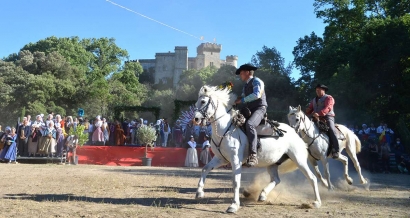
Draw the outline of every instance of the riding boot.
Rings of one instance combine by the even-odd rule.
[[[258,164],[257,154],[251,154],[248,158],[247,162],[247,166],[250,167],[252,167]]]

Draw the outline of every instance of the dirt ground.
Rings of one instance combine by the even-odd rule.
[[[200,200],[194,200],[197,185],[201,170],[197,168],[119,167],[84,165],[70,166],[50,164],[0,164],[0,173],[2,180],[0,191],[2,197],[0,201],[0,217],[225,217],[229,216],[248,217],[266,217],[270,216],[281,217],[410,217],[410,175],[388,174],[364,174],[371,181],[370,192],[355,180],[353,186],[348,186],[346,182],[335,176],[336,191],[330,192],[320,186],[320,192],[322,200],[322,207],[318,209],[306,209],[300,205],[313,202],[313,192],[310,186],[298,171],[281,177],[282,181],[269,196],[267,203],[259,203],[255,200],[262,186],[266,184],[267,174],[255,174],[259,170],[244,169],[242,185],[254,193],[247,199],[241,197],[241,207],[237,214],[233,215],[224,213],[231,202],[232,192],[230,177],[232,171],[224,169],[215,170],[209,174],[205,187],[205,198]]]

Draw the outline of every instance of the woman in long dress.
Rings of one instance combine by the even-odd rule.
[[[10,163],[13,161],[16,163],[17,163],[16,159],[17,155],[17,146],[16,141],[17,137],[16,130],[13,126],[11,129],[11,133],[6,137],[6,141],[8,145],[9,143],[10,145],[6,153],[5,154],[4,159],[9,161],[7,162]]]
[[[5,156],[8,150],[9,149],[12,142],[11,141],[13,140],[10,140],[11,134],[11,129],[8,125],[5,129],[5,133],[1,139],[1,142],[4,143],[4,146],[0,154],[0,159],[1,161],[5,161]]]
[[[44,130],[42,139],[43,141],[43,143],[39,145],[38,153],[45,155],[49,155],[53,156],[56,151],[56,131],[54,127],[54,123],[55,122],[51,121],[49,122],[48,123],[48,127]]]
[[[202,163],[206,165],[207,164],[211,161],[212,157],[210,151],[210,144],[208,138],[210,137],[207,135],[204,136],[204,141],[202,146],[202,150],[200,154],[200,159]]]
[[[182,126],[181,127],[180,122],[181,121],[177,120],[174,128],[174,139],[176,147],[181,147],[183,141],[183,137]]]
[[[198,157],[196,147],[196,143],[194,139],[194,136],[191,136],[189,143],[188,141],[189,148],[188,148],[186,157],[185,162],[185,166],[188,167],[198,167]]]
[[[28,143],[28,150],[29,156],[35,156],[36,152],[37,154],[38,144],[38,140],[41,136],[40,132],[37,125],[35,124],[34,123],[31,127],[31,132],[29,136]]]
[[[97,116],[95,122],[94,127],[94,131],[92,137],[92,142],[95,144],[100,144],[104,142],[104,136],[101,126],[102,128],[103,123],[100,116]]]

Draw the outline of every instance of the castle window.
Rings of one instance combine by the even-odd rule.
[[[214,63],[212,62],[210,62],[210,66],[214,66]]]
[[[213,55],[213,52],[211,52],[211,55]]]

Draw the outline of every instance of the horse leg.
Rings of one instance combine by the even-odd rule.
[[[366,185],[368,183],[366,179],[363,176],[361,170],[360,164],[357,158],[356,154],[352,153],[353,152],[349,150],[351,149],[346,149],[346,150],[352,161],[354,165],[356,170],[358,173],[362,184]]]
[[[278,165],[275,164],[268,167],[268,172],[270,175],[271,181],[261,192],[258,199],[260,202],[266,201],[267,197],[267,196],[273,189],[276,186],[280,183],[280,180],[278,172]]]
[[[313,205],[317,208],[319,208],[321,205],[321,201],[317,184],[317,180],[316,178],[308,166],[307,161],[305,154],[301,154],[295,153],[297,154],[288,153],[288,154],[292,161],[294,161],[297,165],[298,167],[308,180],[311,184],[312,187],[314,191],[315,196],[315,200],[313,203]]]
[[[228,208],[226,212],[229,213],[236,213],[240,206],[240,201],[239,196],[240,196],[239,192],[241,180],[241,177],[242,163],[239,159],[237,151],[232,153],[234,154],[231,156],[231,160],[232,170],[234,196],[233,202]]]
[[[317,161],[312,157],[309,154],[308,159],[310,163],[311,163],[314,168],[316,173],[316,177],[321,181],[323,185],[327,188],[329,187],[328,184],[328,183],[322,176],[319,169]]]
[[[324,168],[325,174],[325,176],[327,180],[328,185],[327,187],[329,191],[335,190],[334,189],[334,187],[332,183],[331,184],[330,175],[329,163],[326,156],[322,156],[321,159],[322,164]]]
[[[352,185],[353,184],[353,180],[348,174],[348,158],[345,156],[339,153],[339,157],[340,158],[336,159],[343,163],[345,167],[344,170],[345,171],[344,174],[346,180],[349,185]]]
[[[196,198],[203,198],[204,196],[204,190],[203,190],[205,182],[206,177],[211,170],[213,170],[213,169],[223,165],[226,164],[226,161],[214,156],[212,160],[207,164],[203,167],[200,180],[199,181],[197,190],[196,194]]]

